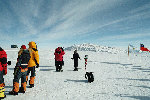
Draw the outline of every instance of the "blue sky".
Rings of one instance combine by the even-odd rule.
[[[150,0],[0,0],[0,46],[4,48],[5,47],[10,47],[11,44],[17,44],[19,47],[23,44],[27,45],[29,41],[35,41],[38,45],[39,48],[54,48],[58,46],[65,46],[63,47],[69,46],[75,44],[87,43],[91,43],[106,46],[118,47],[122,48],[126,48],[129,43],[139,48],[139,44],[141,43],[145,44],[145,46],[150,48]]]

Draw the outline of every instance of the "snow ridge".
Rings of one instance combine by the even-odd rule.
[[[65,48],[65,50],[70,51],[76,50],[81,51],[89,51],[98,52],[102,52],[115,53],[121,52],[124,50],[114,48],[114,47],[103,46],[91,44],[92,43],[82,43],[84,44],[77,45],[73,44],[75,45]]]

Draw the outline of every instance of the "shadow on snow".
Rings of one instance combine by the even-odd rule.
[[[81,82],[88,83],[88,81],[86,80],[76,80],[66,79],[65,83],[66,82],[70,81],[75,82]]]

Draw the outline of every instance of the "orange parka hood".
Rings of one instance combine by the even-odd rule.
[[[33,48],[37,49],[36,44],[36,43],[32,41],[30,42],[29,42],[28,46],[29,44],[29,48]]]

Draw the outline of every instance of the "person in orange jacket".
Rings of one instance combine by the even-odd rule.
[[[0,99],[2,99],[6,97],[6,95],[4,95],[4,94],[5,88],[4,90],[5,85],[3,75],[6,75],[7,73],[7,55],[5,51],[0,47]]]
[[[28,64],[28,63],[30,59],[30,53],[28,49],[27,50],[25,45],[22,45],[19,52],[18,51],[18,56],[16,65],[14,71],[13,87],[12,91],[9,92],[9,94],[14,95],[18,95],[18,92],[23,93],[25,93],[26,89],[26,78],[28,67],[27,68]],[[19,81],[21,77],[21,87],[19,90]]]
[[[28,49],[30,53],[31,58],[30,59],[28,65],[28,70],[26,78],[26,83],[28,80],[28,76],[31,71],[30,81],[29,82],[30,88],[34,87],[34,80],[36,75],[35,72],[35,68],[38,68],[39,66],[39,56],[36,43],[32,41],[30,42],[29,42],[28,46],[29,44],[29,49]]]

